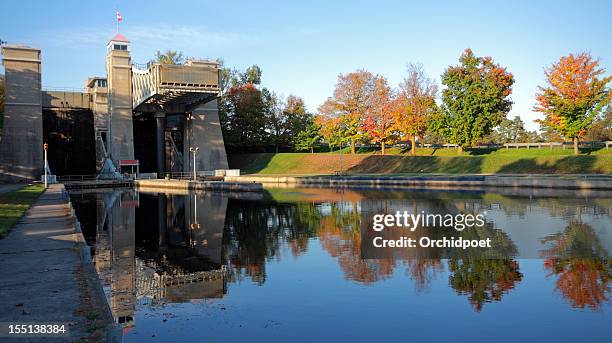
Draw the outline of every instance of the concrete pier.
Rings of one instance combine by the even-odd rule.
[[[149,191],[157,191],[167,189],[194,190],[226,191],[247,192],[258,192],[263,190],[263,187],[261,183],[256,183],[252,182],[248,183],[240,182],[203,181],[198,181],[196,182],[184,180],[170,180],[161,179],[157,180],[137,180],[133,182],[138,190]]]
[[[0,180],[16,181],[25,179],[38,180],[43,170],[43,130],[41,80],[41,53],[40,49],[21,46],[2,46],[2,60],[5,70],[5,92],[4,125],[0,147]]]
[[[89,250],[82,235],[63,185],[57,184],[51,186],[32,206],[5,239],[0,240],[0,318],[0,322],[8,322],[16,324],[28,322],[52,322],[65,325],[70,341],[121,341],[120,331],[115,330],[112,324],[112,316],[91,261]],[[15,338],[16,342],[22,342],[23,338]],[[29,341],[45,340],[29,338]],[[2,341],[11,341],[4,337]]]

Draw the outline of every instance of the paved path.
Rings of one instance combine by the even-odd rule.
[[[110,321],[100,288],[95,289],[97,280],[91,264],[82,253],[84,245],[82,234],[77,231],[73,223],[67,194],[65,194],[63,185],[50,185],[49,189],[38,199],[5,239],[0,240],[0,322],[62,322],[70,332],[70,338],[59,339],[72,341],[76,339],[87,341],[101,339],[104,330],[100,330],[96,333],[98,337],[93,336],[87,331],[94,326],[106,326]],[[16,343],[29,340],[15,339]],[[29,341],[43,341],[43,339],[30,339]]]

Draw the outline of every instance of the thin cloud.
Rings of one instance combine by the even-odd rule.
[[[236,45],[255,44],[257,39],[245,35],[232,32],[227,32],[213,31],[201,26],[173,25],[162,24],[154,26],[150,25],[145,26],[138,25],[124,28],[120,31],[134,43],[143,46],[157,46],[168,43],[179,46],[183,45],[188,46],[198,45],[215,46],[227,46]],[[105,42],[112,37],[112,31],[107,28],[88,28],[52,31],[47,31],[38,40],[46,42],[50,45],[57,46],[77,46],[81,47],[92,46],[99,46],[101,42]]]

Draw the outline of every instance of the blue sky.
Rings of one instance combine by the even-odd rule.
[[[43,85],[51,87],[82,87],[87,76],[105,74],[105,45],[115,32],[115,8],[119,9],[124,19],[119,30],[132,41],[133,62],[147,62],[157,50],[173,49],[183,51],[186,56],[222,58],[228,66],[243,68],[255,63],[263,69],[263,85],[282,95],[295,94],[304,98],[309,109],[313,111],[332,93],[338,74],[363,68],[386,76],[392,85],[398,84],[404,76],[407,62],[421,62],[429,76],[438,81],[447,65],[456,64],[461,51],[470,46],[477,55],[489,55],[515,75],[516,81],[512,97],[515,103],[510,116],[520,115],[531,130],[538,127],[532,121],[538,116],[531,111],[537,86],[543,83],[543,68],[571,52],[587,51],[600,59],[603,67],[612,73],[612,1],[440,1],[433,3],[400,1],[250,1],[246,2],[202,1],[52,1],[6,1],[2,6],[3,17],[0,23],[0,39],[13,44],[25,44],[41,48],[43,57]]]

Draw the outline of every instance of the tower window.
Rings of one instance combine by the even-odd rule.
[[[127,45],[119,44],[114,44],[113,46],[113,50],[115,50],[126,51],[127,49]]]

